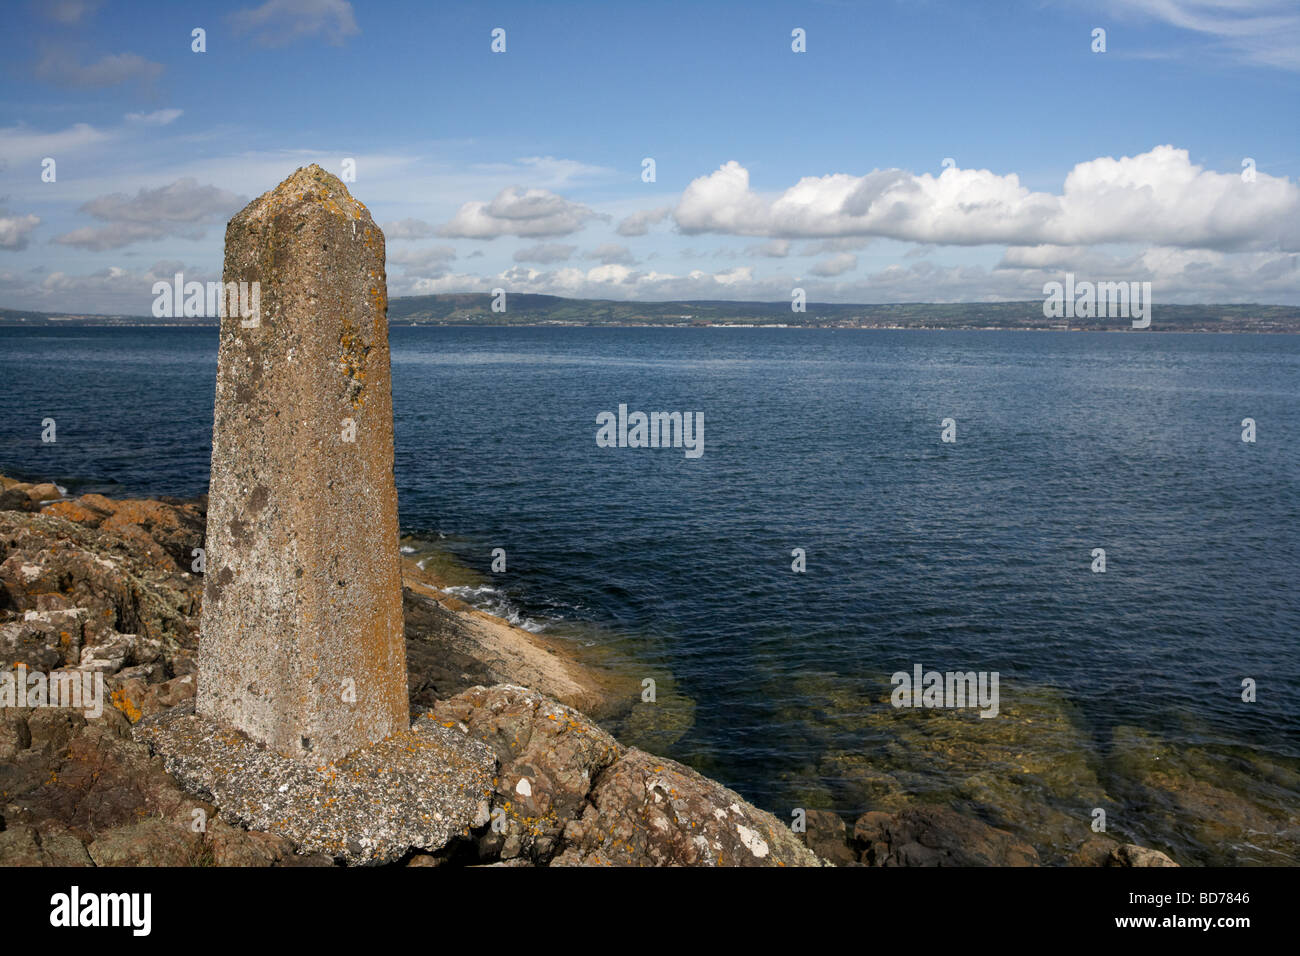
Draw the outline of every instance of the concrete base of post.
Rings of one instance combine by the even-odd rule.
[[[194,712],[193,705],[183,705],[137,723],[134,734],[163,758],[166,768],[186,789],[215,804],[227,821],[289,838],[301,853],[323,853],[353,865],[395,862],[413,848],[431,852],[489,822],[489,804],[497,762],[492,750],[454,726],[450,727],[421,716],[410,729],[361,748],[341,759],[316,766],[292,759]]]

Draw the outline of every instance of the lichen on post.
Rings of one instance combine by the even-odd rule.
[[[242,210],[227,226],[223,283],[256,283],[253,314],[225,308],[221,321],[206,548],[206,572],[200,632],[197,712],[292,757],[321,764],[409,727],[395,482],[384,238],[371,216],[338,179],[316,165],[304,167]]]

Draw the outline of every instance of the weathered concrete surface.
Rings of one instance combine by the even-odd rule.
[[[403,631],[383,236],[364,206],[352,198],[338,178],[309,165],[245,208],[227,225],[224,282],[261,284],[258,324],[234,311],[221,319],[207,535],[207,567],[200,630],[198,712],[291,756],[318,765],[410,727]]]
[[[414,848],[436,850],[488,823],[496,758],[487,746],[462,733],[421,717],[409,730],[357,750],[341,760],[312,767],[257,745],[244,736],[221,728],[183,705],[137,723],[134,736],[162,755],[166,769],[189,791],[211,799],[226,817],[251,829],[286,837],[303,853],[318,853],[356,864],[392,862]]]

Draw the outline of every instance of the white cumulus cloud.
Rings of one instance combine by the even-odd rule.
[[[41,222],[40,218],[34,215],[13,215],[0,207],[0,249],[15,251],[24,249],[28,244],[28,234]]]
[[[455,238],[491,239],[499,236],[544,237],[568,235],[580,229],[597,214],[584,205],[570,201],[547,189],[512,186],[504,189],[490,202],[473,201],[464,203],[450,221],[438,230],[440,236]]]
[[[776,197],[763,196],[751,189],[748,171],[735,160],[692,182],[683,193],[673,215],[682,232],[797,238],[878,237],[944,245],[1084,245],[1129,242],[1224,250],[1300,247],[1300,185],[1258,170],[1253,181],[1245,181],[1239,172],[1219,173],[1191,163],[1186,150],[1161,145],[1135,157],[1104,157],[1077,164],[1067,175],[1060,194],[1033,192],[1022,186],[1017,175],[951,168],[936,176],[897,169],[877,170],[860,177],[842,173],[803,179]]]

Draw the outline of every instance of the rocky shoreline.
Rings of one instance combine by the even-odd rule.
[[[181,719],[193,708],[202,577],[194,565],[206,525],[206,499],[113,500],[93,493],[68,500],[54,484],[29,484],[0,476],[0,654],[7,668],[102,674],[106,699],[101,715],[44,706],[0,706],[0,865],[324,865],[384,862],[411,865],[840,865],[1039,865],[1037,850],[1011,834],[944,807],[919,805],[892,812],[867,811],[850,826],[836,813],[808,809],[804,833],[680,763],[621,744],[598,724],[638,699],[637,679],[575,656],[569,648],[470,607],[443,591],[439,579],[408,558],[403,561],[403,598],[411,711],[431,729],[472,739],[492,768],[470,826],[408,845],[391,843],[384,856],[294,842],[292,829],[256,806],[240,809],[225,797],[183,785],[147,742],[159,727]],[[1071,860],[1078,865],[1176,866],[1165,854],[1095,834]]]

